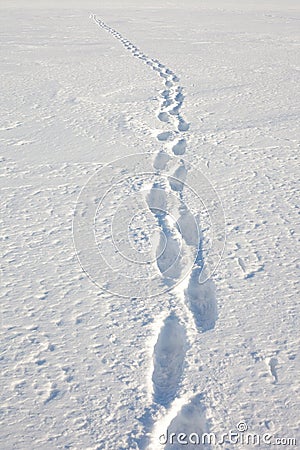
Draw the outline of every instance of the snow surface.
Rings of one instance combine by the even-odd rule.
[[[240,442],[206,445],[161,444],[159,437],[167,433],[215,433],[218,437],[245,422],[250,433],[299,440],[299,387],[298,220],[297,193],[299,174],[297,162],[299,143],[299,7],[295,1],[209,1],[124,2],[15,0],[1,3],[1,187],[2,193],[1,360],[0,447],[5,450],[76,449],[80,450],[186,448],[236,449],[253,448]],[[259,448],[271,448],[263,442]]]

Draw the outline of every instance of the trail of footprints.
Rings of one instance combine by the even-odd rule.
[[[187,133],[189,129],[189,125],[181,115],[181,110],[184,100],[183,90],[175,73],[157,60],[150,58],[118,32],[93,15],[92,19],[102,28],[119,40],[127,50],[157,73],[162,79],[164,86],[160,94],[160,104],[156,119],[166,128],[156,133],[156,139],[164,146],[154,158],[153,167],[159,173],[165,171],[172,154],[178,157],[178,163],[173,172],[168,178],[168,184],[164,181],[154,184],[147,198],[148,207],[155,217],[162,233],[156,254],[156,261],[158,269],[161,273],[165,284],[170,286],[175,285],[182,275],[183,263],[180,256],[180,243],[182,239],[197,252],[197,257],[186,288],[183,291],[184,304],[193,316],[194,323],[187,325],[170,304],[169,314],[165,319],[154,347],[152,380],[153,386],[153,404],[149,411],[148,424],[144,432],[149,434],[153,425],[152,413],[160,409],[168,413],[172,403],[178,396],[184,372],[186,352],[190,343],[187,337],[186,326],[193,327],[202,332],[213,328],[217,319],[217,313],[214,284],[210,279],[204,284],[200,284],[199,280],[203,267],[201,235],[196,220],[183,202],[182,195],[188,171],[184,161],[179,157],[185,154],[187,147]],[[188,427],[192,431],[201,433],[207,430],[204,407],[202,403],[202,396],[198,394],[190,399],[170,422],[168,431],[184,431]],[[177,212],[179,217],[175,225],[170,222],[168,212],[168,192],[178,197],[180,205]],[[145,448],[151,438],[144,440],[141,448]],[[169,448],[168,443],[165,448]]]

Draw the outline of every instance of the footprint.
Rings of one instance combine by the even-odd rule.
[[[184,204],[179,209],[180,216],[177,221],[176,225],[180,233],[187,245],[197,247],[199,242],[201,238],[201,233],[198,225],[194,216],[188,209]]]
[[[180,110],[180,106],[182,105],[178,105],[176,106],[172,109],[169,111],[168,110],[169,114],[174,115],[178,115]]]
[[[170,99],[164,99],[166,100],[162,103],[162,106],[163,108],[167,108],[171,106],[173,103],[174,102]],[[170,113],[172,112],[168,111],[169,114],[172,114]]]
[[[180,118],[179,120],[178,131],[183,132],[188,131],[190,125],[182,119]]]
[[[176,155],[183,155],[185,153],[187,145],[185,139],[180,139],[172,148],[173,153]]]
[[[159,184],[155,183],[151,189],[150,192],[147,197],[146,201],[149,208],[152,213],[159,216],[163,216],[166,214],[167,206],[166,193],[164,189]]]
[[[163,219],[162,227],[162,231],[156,253],[156,258],[157,266],[164,278],[166,283],[170,280],[175,280],[179,278],[181,274],[182,269],[181,258],[181,243],[176,237],[174,233],[169,229],[164,220]]]
[[[182,191],[184,187],[184,183],[186,179],[187,174],[187,170],[184,164],[181,161],[181,165],[175,170],[174,174],[170,177],[169,178],[169,182],[170,186],[173,191],[181,192]]]
[[[176,102],[177,102],[181,104],[182,104],[184,99],[184,95],[180,92],[178,92],[175,98]]]
[[[201,274],[201,268],[197,267],[192,272],[187,289],[185,291],[185,297],[187,305],[193,314],[196,327],[203,332],[214,328],[217,318],[217,310],[215,288],[213,281],[208,279],[205,283],[199,284],[199,277]]]
[[[163,78],[168,79],[168,75],[162,72],[160,72],[159,75]]]
[[[153,387],[153,397],[155,402],[163,406],[168,407],[175,398],[179,388],[183,372],[185,355],[187,348],[187,339],[185,329],[175,314],[172,314],[166,318],[159,334],[158,339],[155,345],[153,358],[154,368],[152,377]]]
[[[278,381],[278,376],[276,366],[277,368],[278,363],[278,359],[274,357],[271,357],[268,361],[269,368],[271,376],[273,377],[274,383],[275,385]]]
[[[166,90],[162,91],[160,95],[164,98],[165,98],[165,99],[170,97],[170,90]]]
[[[204,438],[203,434],[209,433],[209,429],[208,422],[206,418],[206,410],[203,404],[203,396],[199,393],[187,404],[183,406],[175,418],[171,422],[166,433],[159,438],[160,444],[165,444],[164,450],[179,450],[183,448],[188,449],[210,449],[211,447]]]
[[[156,156],[153,165],[153,167],[158,170],[164,170],[170,158],[170,157],[165,151],[161,150]]]
[[[168,113],[164,112],[160,112],[158,115],[158,119],[163,122],[168,122],[169,120],[169,118]]]
[[[169,131],[165,131],[167,132],[162,132],[157,135],[157,139],[160,141],[166,141],[172,138],[173,137],[173,133]]]

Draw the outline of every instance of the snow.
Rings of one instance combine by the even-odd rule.
[[[66,449],[138,449],[181,448],[183,444],[160,443],[161,435],[215,433],[218,437],[245,422],[249,433],[299,439],[299,407],[299,332],[297,236],[299,220],[297,201],[299,106],[299,7],[295,1],[196,1],[140,2],[52,1],[16,0],[1,3],[1,74],[2,84],[0,138],[2,232],[1,323],[1,417],[0,446],[5,450]],[[186,444],[184,448],[248,448],[241,442],[234,444],[227,439],[226,444]]]

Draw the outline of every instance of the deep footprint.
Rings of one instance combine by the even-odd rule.
[[[183,372],[185,355],[187,348],[187,341],[185,329],[180,323],[176,315],[172,314],[165,319],[162,329],[159,334],[157,342],[154,348],[154,355],[153,357],[154,369],[152,377],[154,394],[153,395],[155,402],[167,408],[175,398],[179,388]]]
[[[189,129],[189,124],[182,119],[180,118],[179,120],[178,131],[183,132],[188,131]]]
[[[182,192],[186,178],[187,174],[187,170],[183,162],[181,164],[175,171],[173,175],[169,177],[169,182],[170,186],[173,191]]]
[[[166,450],[182,450],[182,448],[189,449],[196,449],[206,450],[211,449],[211,445],[205,442],[204,433],[209,433],[209,428],[206,417],[206,411],[203,402],[203,395],[198,394],[186,405],[183,406],[177,415],[172,421],[169,426],[166,433],[160,437],[160,444],[166,444],[164,448]],[[180,437],[180,434],[184,434],[186,437]]]
[[[160,112],[158,115],[158,119],[163,122],[168,122],[169,120],[169,118],[168,113],[164,112]]]
[[[217,320],[217,308],[215,286],[212,280],[208,280],[203,283],[199,283],[199,278],[201,274],[201,268],[197,268],[193,270],[188,286],[185,292],[185,300],[194,317],[195,324],[198,330],[204,332],[214,328]]]
[[[169,131],[164,132],[160,133],[157,135],[157,139],[160,141],[166,141],[172,138],[173,137],[173,133]]]
[[[197,248],[197,246],[201,238],[201,232],[198,224],[194,216],[188,209],[186,205],[182,205],[179,209],[180,216],[177,221],[176,225],[180,233],[187,245]]]
[[[157,183],[155,183],[151,189],[146,199],[148,207],[153,214],[159,217],[161,216],[165,216],[167,208],[167,204],[166,193],[163,187],[161,186]]]
[[[153,166],[156,170],[163,170],[165,169],[167,164],[170,159],[170,156],[163,150],[161,150],[156,156],[154,161]]]
[[[179,155],[183,155],[185,153],[187,145],[185,139],[180,139],[172,148],[173,153],[177,156]]]
[[[160,238],[158,247],[156,252],[156,256],[157,264],[159,270],[164,278],[165,283],[173,283],[173,280],[179,279],[182,271],[181,257],[181,245],[180,241],[176,237],[176,236],[168,227],[165,220],[161,221],[162,232]]]

